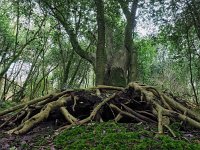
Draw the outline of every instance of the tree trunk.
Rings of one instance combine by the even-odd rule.
[[[136,81],[137,79],[137,51],[135,47],[134,48],[133,38],[133,34],[136,23],[135,19],[136,17],[136,13],[138,2],[138,0],[135,0],[132,4],[131,9],[130,11],[128,6],[129,6],[128,2],[123,2],[119,0],[120,1],[118,1],[126,17],[127,22],[126,25],[124,33],[124,44],[122,48],[117,52],[113,53],[110,53],[111,46],[109,43],[107,46],[107,54],[111,55],[112,56],[108,57],[107,64],[105,79],[105,84],[108,85],[122,86],[126,86],[126,84],[132,81]],[[112,36],[111,31],[113,30],[106,26],[108,28],[106,31],[106,38],[107,42],[112,42],[111,37]]]
[[[98,33],[97,49],[96,52],[96,67],[95,71],[96,75],[96,85],[104,84],[105,67],[106,61],[105,43],[105,26],[104,9],[104,5],[103,0],[95,0],[95,4],[97,9],[97,17]]]
[[[125,50],[126,48],[127,62],[128,82],[135,81],[137,80],[137,51],[135,47],[134,48],[133,38],[133,34],[136,23],[136,12],[138,4],[138,0],[135,0],[132,2],[131,11],[129,11],[128,3],[127,2],[123,2],[119,0],[118,2],[120,3],[122,9],[124,14],[125,14],[127,22],[125,30],[124,44]]]
[[[107,85],[119,86],[123,87],[127,85],[125,72],[126,64],[126,57],[124,51],[125,50],[121,48],[123,47],[119,47],[117,50],[114,46],[114,36],[113,32],[114,30],[112,26],[107,23],[106,24],[106,34],[105,32],[106,38],[106,48],[107,60],[105,76],[104,80],[104,84]],[[123,45],[123,42],[122,43]]]

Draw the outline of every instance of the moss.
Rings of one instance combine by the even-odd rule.
[[[87,125],[79,126],[66,130],[57,136],[54,140],[55,145],[59,149],[75,149],[80,150],[89,149],[100,150],[104,149],[107,150],[114,149],[118,150],[118,149],[122,150],[129,149],[140,150],[153,149],[151,150],[161,149],[165,150],[170,149],[200,149],[200,145],[193,143],[189,143],[186,141],[173,139],[172,137],[166,135],[160,136],[156,136],[150,131],[144,130],[144,126],[138,127],[136,131],[131,131],[122,124],[117,124],[113,122],[108,122],[106,123],[93,124]]]

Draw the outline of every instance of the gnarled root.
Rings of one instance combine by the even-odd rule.
[[[200,128],[200,117],[194,112],[172,98],[159,91],[154,87],[139,84],[139,83],[134,82],[129,84],[127,88],[108,86],[101,85],[96,87],[85,90],[76,90],[66,91],[56,94],[52,95],[48,95],[41,98],[38,98],[27,103],[19,105],[4,111],[0,112],[0,116],[5,115],[11,112],[16,112],[17,109],[19,111],[7,119],[0,127],[7,125],[11,122],[14,123],[21,122],[17,127],[8,131],[8,133],[21,134],[28,132],[31,128],[50,117],[50,112],[54,113],[59,112],[62,114],[66,121],[66,125],[57,130],[59,131],[77,125],[85,124],[92,121],[104,121],[113,120],[117,122],[146,122],[150,123],[157,124],[158,128],[158,133],[160,134],[164,133],[165,127],[174,137],[176,136],[170,127],[169,124],[175,120],[183,121],[196,128]],[[14,122],[12,122],[12,118],[16,118]]]

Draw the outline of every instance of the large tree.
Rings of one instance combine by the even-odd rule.
[[[76,1],[58,0],[45,1],[41,0],[40,6],[50,13],[63,27],[68,35],[72,46],[74,51],[81,57],[87,61],[93,66],[96,76],[96,84],[103,84],[125,86],[127,82],[133,81],[137,79],[137,52],[133,42],[133,35],[136,22],[136,13],[138,2],[138,0],[134,0],[133,2],[123,1],[105,1],[101,0],[97,1],[84,1],[84,0],[77,2]],[[120,40],[125,41],[118,46],[120,47],[116,47],[118,41],[114,40],[114,44],[109,47],[113,50],[108,49],[108,46],[106,40],[113,39],[116,33],[122,31],[123,29],[123,34]],[[86,47],[82,46],[81,42],[88,40],[89,46],[93,46],[93,53],[88,51]],[[125,27],[119,29],[117,24],[120,20]],[[107,27],[115,33],[111,34],[112,35],[108,34],[109,30],[106,30]],[[126,19],[124,23],[121,10],[122,9]],[[119,17],[117,21],[112,18]],[[129,10],[129,5],[131,7]]]

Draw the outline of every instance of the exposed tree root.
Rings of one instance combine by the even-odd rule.
[[[146,122],[158,125],[158,133],[160,134],[164,133],[165,128],[175,137],[173,130],[168,126],[173,122],[178,120],[183,121],[189,125],[196,128],[200,128],[200,117],[194,112],[179,102],[159,91],[154,87],[149,86],[140,84],[134,82],[129,84],[126,88],[107,86],[102,85],[92,88],[85,90],[70,90],[66,91],[56,94],[49,95],[39,98],[33,100],[16,106],[8,109],[4,111],[0,112],[0,116],[6,115],[10,113],[14,113],[5,120],[5,121],[0,127],[9,126],[11,123],[16,125],[17,127],[8,131],[9,134],[23,134],[27,132],[39,123],[49,118],[54,114],[58,114],[57,119],[64,118],[66,125],[61,127],[59,131],[73,126],[78,125],[84,124],[93,121],[104,121],[113,120],[117,122]]]

